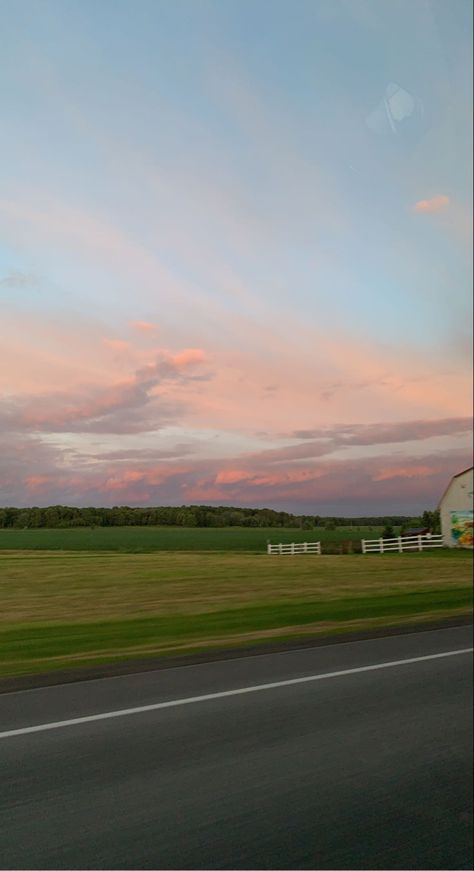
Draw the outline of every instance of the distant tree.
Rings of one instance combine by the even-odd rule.
[[[208,526],[208,514],[206,508],[203,506],[192,506],[195,515],[196,523],[197,527],[204,527]]]
[[[217,528],[222,528],[226,526],[225,517],[222,512],[214,512],[208,514],[209,522],[208,520],[208,525]]]
[[[178,525],[185,527],[197,527],[197,522],[196,517],[193,511],[186,508],[181,508],[177,515],[177,519]]]
[[[302,527],[301,522],[298,518],[294,517],[287,523],[287,528],[296,529],[301,529]]]
[[[430,529],[433,534],[439,534],[441,530],[440,525],[440,512],[438,508],[434,511],[427,510],[423,512],[422,519],[422,525]]]
[[[393,527],[390,525],[386,525],[383,531],[382,536],[384,539],[388,539],[395,538],[395,533]]]
[[[246,527],[252,528],[253,527],[258,527],[258,522],[257,518],[253,515],[245,515],[241,522],[242,525]]]

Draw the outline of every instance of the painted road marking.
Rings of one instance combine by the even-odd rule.
[[[274,682],[196,696],[178,699],[132,708],[118,710],[71,719],[41,724],[0,732],[1,739],[64,728],[98,721],[111,719],[197,703],[209,701],[307,683],[325,680],[367,672],[397,667],[449,657],[473,653],[474,647],[469,647],[428,655],[392,661],[337,671]]]

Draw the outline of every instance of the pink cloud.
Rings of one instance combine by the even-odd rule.
[[[265,488],[302,482],[313,481],[321,477],[325,474],[324,468],[316,467],[311,468],[299,469],[286,469],[269,473],[265,472],[233,469],[229,470],[220,470],[215,478],[215,484],[227,486],[245,483],[246,486],[254,488]]]
[[[176,369],[181,370],[204,362],[208,359],[206,353],[203,349],[197,348],[189,348],[170,357],[170,361]]]
[[[135,485],[139,483],[147,487],[158,487],[169,478],[172,478],[190,471],[189,466],[181,466],[163,465],[158,467],[148,468],[122,470],[106,479],[103,483],[98,484],[99,489],[105,492],[120,491],[125,491],[128,493],[131,485]],[[137,488],[137,492],[141,492]]]
[[[154,323],[145,321],[138,320],[136,321],[130,321],[129,323],[130,327],[142,333],[146,334],[155,333],[158,329],[158,325]]]
[[[73,396],[53,394],[31,402],[18,413],[17,418],[20,428],[41,429],[45,426],[52,429],[56,426],[62,430],[68,423],[72,424],[78,421],[101,417],[117,409],[143,403],[145,396],[142,388],[133,381],[125,381],[106,388],[95,389]]]
[[[104,338],[103,343],[106,347],[120,354],[127,354],[130,352],[131,348],[130,344],[126,341],[117,339],[112,339]]]
[[[159,352],[156,356],[154,362],[150,363],[135,372],[135,377],[138,382],[146,383],[151,380],[155,380],[178,379],[186,376],[187,370],[193,370],[208,359],[206,353],[203,349],[195,348],[190,348],[174,354],[164,351]]]
[[[138,481],[142,481],[144,477],[144,473],[140,471],[128,470],[120,473],[107,479],[104,483],[102,489],[108,491],[128,489],[129,485]]]
[[[97,384],[81,385],[67,391],[53,391],[39,395],[26,395],[8,398],[3,403],[0,413],[0,421],[4,428],[17,431],[36,430],[55,432],[63,431],[143,432],[160,427],[164,419],[168,420],[188,407],[188,401],[176,395],[188,380],[205,379],[209,377],[208,373],[201,374],[195,371],[207,357],[203,349],[189,348],[174,354],[167,351],[160,351],[153,362],[137,370],[128,378],[107,385]],[[125,350],[119,340],[106,340],[111,342],[114,349]]]
[[[418,213],[433,213],[441,211],[448,207],[450,203],[449,197],[445,195],[438,195],[428,199],[419,201],[415,203],[414,210]]]
[[[332,426],[348,421],[371,425],[375,407],[380,421],[440,418],[470,413],[470,368],[452,364],[450,371],[441,358],[437,361],[407,348],[401,356],[396,350],[335,335],[323,337],[306,327],[295,345],[294,338],[278,335],[265,325],[260,331],[260,346],[256,324],[249,338],[247,321],[231,334],[243,343],[245,327],[248,341],[244,351],[212,348],[213,373],[198,370],[198,366],[206,367],[206,353],[211,357],[211,350],[195,347],[188,333],[182,347],[173,344],[167,349],[136,349],[131,342],[129,367],[126,348],[121,338],[108,337],[105,345],[101,325],[85,321],[74,326],[71,322],[58,323],[8,316],[0,362],[0,388],[22,408],[29,406],[33,393],[45,400],[45,407],[56,403],[51,385],[61,394],[61,402],[77,396],[80,400],[127,378],[142,383],[149,397],[168,395],[183,402],[188,409],[187,419],[205,428],[244,431],[266,430],[270,438],[288,430],[289,419],[301,430]],[[299,457],[323,455],[318,448],[298,448]],[[279,450],[281,445],[269,441],[268,448]],[[279,392],[269,392],[266,387],[276,384]],[[137,431],[138,422],[135,418],[132,428]]]
[[[232,484],[240,482],[252,477],[252,473],[247,472],[242,470],[222,470],[218,472],[215,480],[216,484]]]
[[[270,474],[247,470],[241,479],[238,474],[226,476],[225,470],[213,475],[203,476],[203,465],[194,468],[200,477],[194,479],[191,473],[186,474],[185,502],[211,502],[225,504],[278,507],[310,513],[360,514],[369,513],[415,513],[427,507],[435,506],[452,474],[464,467],[467,456],[453,452],[426,458],[424,464],[408,457],[398,465],[389,462],[389,457],[348,460],[328,460],[299,469],[281,468]]]
[[[29,491],[35,493],[40,492],[46,488],[50,482],[50,477],[46,475],[31,475],[25,478],[25,483]]]
[[[407,467],[386,467],[379,470],[372,478],[373,481],[378,482],[390,480],[396,478],[403,478],[407,479],[425,477],[433,475],[436,473],[436,469],[428,466],[418,465]]]
[[[389,421],[456,417],[470,414],[471,369],[446,364],[441,357],[433,363],[422,350],[404,348],[403,354],[392,348],[367,341],[363,343],[350,338],[299,334],[298,346],[290,346],[284,338],[279,347],[268,346],[267,334],[262,330],[261,341],[267,349],[247,347],[244,353],[231,350],[212,353],[216,362],[212,384],[199,394],[199,403],[193,401],[196,418],[206,427],[245,430],[265,429],[270,435],[288,430],[288,420],[297,420],[299,429],[312,429],[316,419],[319,427],[336,425],[348,420],[367,425],[373,422],[375,408],[380,421]],[[267,392],[265,387],[278,383],[278,392]]]
[[[109,452],[80,454],[79,443],[74,451],[30,434],[0,434],[0,474],[3,503],[16,505],[47,504],[109,505],[118,504],[161,505],[165,504],[214,503],[229,505],[266,506],[309,513],[349,514],[414,513],[435,506],[451,476],[471,464],[470,450],[460,449],[397,459],[390,453],[384,456],[342,460],[328,459],[290,466],[284,463],[269,470],[256,464],[239,467],[239,458],[226,465],[216,459],[196,458],[180,462],[154,460],[138,449],[136,459],[131,448],[129,458],[115,461]]]
[[[281,472],[275,472],[268,474],[255,475],[249,482],[252,486],[259,487],[271,487],[296,483],[300,483],[314,481],[326,474],[324,467],[285,470]]]
[[[22,311],[18,308],[13,307],[2,310],[2,337],[0,352],[0,391],[3,387],[9,396],[15,393],[44,393],[51,389],[76,390],[78,384],[87,382],[106,383],[116,370],[116,361],[119,356],[123,359],[125,355],[104,344],[103,326],[86,313],[73,313],[59,312],[53,317],[44,314]],[[112,337],[106,336],[107,340],[114,341]]]

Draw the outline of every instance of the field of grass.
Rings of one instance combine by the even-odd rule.
[[[269,557],[265,554],[237,553],[163,553],[133,554],[85,552],[14,552],[0,553],[0,675],[23,674],[223,646],[252,643],[311,634],[345,631],[468,612],[472,606],[472,554],[467,552],[370,556],[366,557],[330,556]]]
[[[25,549],[43,550],[114,551],[136,553],[162,551],[234,551],[265,552],[267,543],[282,543],[312,541],[337,543],[350,540],[356,542],[364,538],[377,538],[381,533],[382,527],[350,527],[346,526],[330,530],[319,528],[313,530],[231,527],[221,528],[139,527],[113,527],[50,529],[0,529],[0,550]]]

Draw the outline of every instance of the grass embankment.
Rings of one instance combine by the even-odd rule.
[[[345,541],[359,542],[363,538],[376,538],[381,535],[382,527],[350,527],[346,526],[330,530],[319,528],[308,530],[291,529],[230,527],[221,528],[139,527],[114,527],[46,529],[0,529],[0,550],[24,549],[45,550],[114,551],[136,553],[163,551],[232,551],[265,552],[268,539],[273,543],[285,543],[311,541],[334,543]]]
[[[49,553],[13,552],[0,554],[0,675],[18,675],[122,660],[295,637],[370,628],[469,612],[472,606],[472,554],[465,552],[453,554],[412,554],[358,557],[269,557],[265,555],[176,553],[131,555],[107,553]]]

